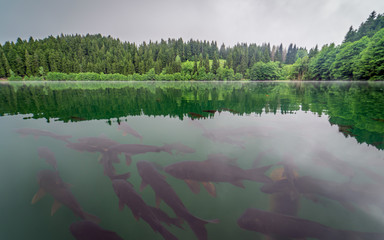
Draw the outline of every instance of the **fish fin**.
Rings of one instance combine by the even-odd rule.
[[[143,180],[140,185],[140,191],[141,191],[148,185],[145,181],[144,183],[144,180]]]
[[[39,188],[38,192],[35,194],[31,202],[31,204],[34,204],[38,201],[43,197],[44,197],[46,193],[44,189],[43,188]]]
[[[123,211],[125,206],[124,201],[123,203],[120,199],[118,205],[119,203],[119,210],[122,211]]]
[[[157,195],[156,196],[156,207],[159,208],[161,202],[161,198]]]
[[[216,193],[215,186],[213,183],[209,182],[204,182],[202,183],[205,188],[210,195],[214,197],[216,197]]]
[[[241,181],[233,181],[229,183],[233,184],[233,185],[241,188],[245,188],[245,187]]]
[[[103,154],[100,154],[97,161],[99,164],[103,161],[102,160]]]
[[[186,179],[184,180],[185,182],[191,190],[193,193],[198,194],[200,191],[200,186],[198,182],[191,180]]]
[[[140,216],[139,215],[133,214],[135,219],[137,220],[135,221],[139,221],[140,220]]]
[[[271,183],[274,181],[264,174],[267,170],[273,166],[274,165],[268,165],[263,167],[246,170],[245,170],[247,173],[247,179],[250,180],[251,180],[264,183]]]
[[[58,209],[62,206],[62,204],[56,200],[55,200],[52,206],[51,211],[51,216],[53,216]]]
[[[129,165],[133,162],[132,161],[131,155],[125,153],[126,165],[129,166],[131,166]]]

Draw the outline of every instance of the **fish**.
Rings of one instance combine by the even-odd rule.
[[[196,152],[196,150],[185,145],[180,143],[174,143],[172,144],[165,144],[164,147],[166,149],[168,149],[172,151],[176,151],[178,153],[192,153]]]
[[[292,192],[278,192],[276,193],[272,194],[271,193],[269,202],[270,210],[273,212],[289,215],[297,215],[299,209],[300,203],[300,199],[298,195],[296,198],[292,198]],[[280,168],[275,168],[270,174],[270,178],[274,181],[278,181],[284,179],[288,179],[284,175],[285,169],[282,167],[278,167]],[[298,177],[298,173],[294,170],[295,178]],[[289,185],[290,188],[293,185]]]
[[[288,180],[290,187],[291,190],[289,194],[292,201],[300,197],[300,195],[298,191],[295,186],[295,181],[294,181],[298,176],[297,172],[297,168],[293,160],[290,156],[286,155],[284,158],[284,160],[276,164],[278,165],[282,165],[283,167],[282,177]]]
[[[120,154],[121,153],[125,153],[126,163],[129,167],[132,161],[131,157],[134,155],[140,154],[144,154],[150,152],[161,152],[163,151],[168,153],[172,155],[172,150],[171,145],[157,146],[150,145],[136,144],[120,144],[112,146],[108,150],[113,151]]]
[[[41,147],[39,148],[38,149],[38,156],[43,159],[45,159],[48,164],[50,164],[53,168],[57,170],[57,162],[53,152],[48,148],[46,147]]]
[[[79,143],[83,143],[95,148],[100,149],[104,151],[106,151],[113,146],[119,145],[119,143],[111,139],[104,136],[99,136],[101,137],[91,137],[79,138],[78,141]]]
[[[127,123],[123,122],[120,122],[118,126],[118,130],[121,130],[123,132],[123,136],[127,136],[125,135],[129,134],[139,139],[140,139],[140,143],[142,142],[143,138],[137,131],[130,127]]]
[[[149,207],[151,210],[161,222],[165,223],[169,226],[173,225],[181,229],[185,229],[182,227],[183,221],[183,220],[179,218],[173,218],[169,217],[166,213],[159,208],[154,207],[150,206]]]
[[[258,232],[273,237],[281,237],[297,239],[302,239],[311,238],[323,240],[359,239],[374,240],[383,239],[384,233],[374,233],[351,231],[340,230],[332,228],[316,222],[293,216],[270,212],[253,208],[248,208],[237,221],[238,226],[243,229]]]
[[[196,113],[192,112],[188,112],[188,113],[193,121],[193,119],[200,119],[202,118],[204,119],[207,118],[203,115]]]
[[[111,151],[107,151],[102,153],[101,158],[99,162],[102,165],[104,169],[104,174],[110,178],[111,180],[116,179],[124,179],[124,180],[130,177],[130,173],[129,172],[122,174],[116,174],[116,171],[113,165],[113,163],[119,163],[120,161],[118,157],[117,153]]]
[[[199,182],[202,182],[207,191],[213,196],[216,196],[215,189],[211,182],[227,182],[239,187],[244,188],[242,181],[244,180],[248,180],[265,183],[272,182],[272,180],[264,174],[272,165],[269,165],[264,167],[245,170],[230,163],[235,161],[238,159],[232,159],[222,155],[218,155],[209,155],[206,161],[183,161],[172,164],[165,167],[164,171],[174,177],[185,181],[192,191],[195,193],[199,193]]]
[[[141,218],[150,225],[151,228],[156,232],[160,233],[164,239],[169,240],[176,240],[177,238],[163,226],[162,226],[158,217],[152,210],[144,201],[141,197],[134,189],[132,184],[124,180],[112,180],[112,184],[115,192],[119,199],[119,209],[123,210],[125,206],[129,207],[132,213],[137,221]]]
[[[75,116],[70,116],[70,118],[71,120],[76,122],[79,121],[85,121],[86,119],[81,117]]]
[[[69,138],[72,138],[72,136],[66,135],[60,135],[44,130],[35,129],[31,128],[20,128],[15,131],[23,136],[32,135],[33,135],[36,140],[39,136],[45,136],[53,138],[59,140],[69,143]]]
[[[37,175],[38,184],[40,185],[38,192],[34,196],[31,203],[34,204],[43,197],[47,193],[51,195],[55,200],[52,206],[51,215],[52,215],[63,205],[67,206],[74,214],[83,219],[95,222],[96,223],[100,222],[99,218],[84,211],[70,190],[69,185],[63,182],[57,171],[45,169],[40,171]]]
[[[212,113],[216,113],[217,110],[204,110],[201,112]]]
[[[83,220],[81,221],[77,221],[71,224],[70,226],[70,230],[71,234],[75,237],[76,240],[123,240],[123,238],[121,237],[116,233],[102,228],[98,225],[91,221]]]
[[[207,240],[208,236],[205,224],[210,223],[217,223],[220,221],[218,219],[210,220],[204,220],[197,217],[191,214],[173,189],[166,181],[164,176],[160,174],[150,162],[146,161],[137,161],[137,167],[139,174],[142,178],[142,182],[140,188],[142,190],[149,184],[156,194],[156,199],[157,207],[162,199],[174,212],[177,216],[185,220],[188,224],[199,240]]]
[[[81,152],[85,151],[90,152],[104,152],[104,148],[100,148],[93,146],[89,145],[86,143],[81,142],[77,142],[73,143],[71,142],[66,144],[67,147]]]
[[[321,166],[325,166],[330,168],[347,177],[348,177],[350,181],[356,174],[356,169],[346,162],[343,161],[337,158],[327,151],[323,150],[319,150],[315,152],[316,156],[312,159],[315,163]]]
[[[347,209],[351,210],[355,210],[354,205],[364,207],[368,205],[373,205],[378,207],[384,212],[384,199],[382,195],[384,188],[382,185],[374,184],[353,184],[349,182],[345,183],[339,183],[326,180],[318,179],[308,176],[302,176],[294,179],[294,184],[299,193],[309,198],[313,198],[313,196],[321,196],[338,202]],[[266,183],[259,189],[265,193],[286,193],[291,191],[291,185],[287,179],[283,179],[272,183]]]

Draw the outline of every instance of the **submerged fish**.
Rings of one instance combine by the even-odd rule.
[[[175,143],[171,144],[166,144],[165,143],[164,148],[169,150],[172,151],[176,151],[178,153],[194,153],[196,150],[185,145],[180,143]]]
[[[124,153],[125,155],[127,166],[128,164],[129,166],[132,161],[131,157],[134,155],[140,154],[144,154],[150,152],[161,152],[163,151],[172,154],[172,149],[170,145],[158,146],[149,145],[137,144],[119,144],[113,146],[109,148],[109,150],[120,154],[120,153]]]
[[[231,159],[222,155],[210,155],[206,161],[185,161],[179,162],[169,165],[164,168],[164,171],[173,176],[180,179],[185,180],[185,181],[194,193],[198,193],[200,188],[198,182],[202,182],[206,189],[212,196],[216,196],[215,187],[210,182],[227,182],[239,187],[245,188],[241,180],[248,180],[266,183],[273,181],[264,174],[271,166],[271,165],[259,168],[245,170],[228,162],[233,161],[237,159]]]
[[[91,147],[106,151],[113,146],[118,145],[119,145],[119,143],[111,139],[104,136],[99,136],[101,137],[91,137],[79,138],[78,141],[79,143],[83,143]]]
[[[163,226],[161,224],[159,219],[155,213],[144,201],[138,193],[134,189],[132,185],[128,182],[124,180],[113,180],[112,182],[114,190],[119,199],[119,209],[123,210],[125,205],[130,208],[132,213],[137,221],[141,218],[150,225],[151,228],[156,232],[160,233],[164,239],[169,240],[174,240],[178,239]]]
[[[47,193],[53,196],[55,200],[51,210],[51,216],[63,205],[67,206],[76,215],[83,219],[89,220],[94,222],[98,222],[100,221],[97,217],[87,213],[83,211],[83,210],[70,190],[68,184],[64,183],[59,175],[58,171],[46,170],[42,170],[37,174],[38,183],[40,187],[38,191],[34,196],[32,200],[32,204],[34,204],[40,199]]]
[[[129,172],[122,174],[116,174],[116,171],[113,165],[113,163],[119,163],[120,161],[117,153],[111,151],[107,151],[102,153],[101,158],[99,162],[103,167],[104,169],[104,174],[110,178],[111,180],[116,179],[124,179],[124,180],[130,177],[130,173]]]
[[[86,119],[81,117],[75,116],[70,116],[70,118],[71,120],[76,122],[79,121],[85,121]]]
[[[207,231],[205,228],[205,224],[210,223],[216,223],[219,221],[217,219],[213,220],[204,220],[196,217],[190,213],[176,193],[170,185],[165,181],[164,176],[160,174],[150,162],[144,161],[139,161],[137,164],[138,171],[142,179],[141,190],[148,185],[150,185],[154,191],[156,195],[156,202],[158,206],[162,199],[174,212],[177,216],[185,220],[193,231],[199,240],[207,240]]]
[[[313,221],[308,220],[292,216],[269,212],[257,209],[248,208],[238,220],[237,222],[240,227],[244,229],[261,233],[273,237],[282,237],[298,239],[302,239],[311,238],[323,240],[331,240],[354,239],[376,240],[383,239],[384,233],[370,233],[350,231],[346,231],[334,229]]]
[[[124,240],[119,235],[114,232],[106,230],[102,228],[98,225],[93,222],[85,220],[81,221],[79,221],[75,222],[70,225],[70,230],[71,234],[75,237],[76,240]]]
[[[314,162],[319,165],[328,167],[349,178],[350,179],[354,177],[356,173],[356,169],[346,162],[339,159],[334,156],[330,153],[324,150],[319,150],[315,152],[316,156],[313,159]]]
[[[193,112],[188,112],[188,113],[191,117],[192,121],[194,119],[201,119],[201,118],[205,119],[206,117],[203,115]]]
[[[214,113],[218,110],[203,110],[203,112],[210,113]]]
[[[313,178],[309,176],[304,176],[294,179],[294,184],[298,192],[308,197],[313,198],[313,196],[318,196],[337,201],[346,208],[353,210],[354,208],[352,204],[359,206],[375,205],[384,212],[384,198],[382,195],[384,188],[382,185],[370,184],[365,184],[361,185],[349,183],[340,183]],[[272,183],[268,183],[261,187],[261,191],[265,193],[286,193],[291,191],[291,185],[287,179],[282,180]]]
[[[44,130],[35,129],[31,128],[20,128],[22,129],[18,129],[15,131],[23,136],[29,135],[33,135],[36,139],[40,136],[44,136],[51,137],[55,139],[63,141],[69,143],[68,137],[69,138],[73,137],[72,136],[68,136],[60,135]]]
[[[123,132],[123,136],[127,136],[125,135],[129,134],[141,140],[139,141],[142,142],[143,138],[137,131],[130,127],[127,123],[123,122],[120,122],[118,128],[120,130]]]
[[[53,152],[48,148],[46,147],[42,147],[38,148],[38,156],[41,158],[46,160],[46,162],[56,169],[57,169],[57,162]]]
[[[66,145],[67,147],[81,152],[85,151],[90,152],[103,152],[104,150],[103,148],[99,148],[94,146],[89,145],[86,143],[77,142],[75,143],[67,143]]]

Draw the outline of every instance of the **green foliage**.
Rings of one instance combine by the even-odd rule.
[[[350,28],[347,34],[346,35],[343,43],[358,41],[359,40],[365,36],[370,37],[370,38],[383,28],[384,28],[384,15],[380,14],[377,15],[375,11],[373,11],[369,16],[365,22],[360,25],[358,29],[354,30],[352,26]]]
[[[352,42],[354,43],[348,42],[341,45],[334,61],[331,66],[331,74],[333,79],[339,79],[343,80],[354,79],[359,79],[353,72],[356,67],[356,62],[359,58],[360,53],[366,48],[369,42],[369,37],[364,37],[358,41]]]
[[[10,71],[10,77],[8,79],[11,81],[20,81],[24,79],[20,76],[16,74],[16,73],[11,70]]]
[[[306,80],[310,79],[309,74],[309,58],[310,57],[306,56],[302,58],[300,58],[292,65],[285,69],[287,72],[285,73],[288,79],[297,80]]]
[[[332,80],[331,67],[336,57],[337,53],[339,49],[335,47],[335,44],[331,43],[333,44],[328,45],[324,45],[322,49],[316,56],[311,59],[309,66],[310,76],[312,79],[323,80]]]
[[[277,80],[281,78],[281,70],[279,67],[279,63],[277,62],[271,62],[265,63],[260,61],[254,64],[249,73],[251,81],[252,80]]]
[[[354,75],[359,79],[380,80],[384,80],[384,27],[374,35],[370,41],[367,47],[362,51],[360,55],[360,59],[356,62],[355,67]]]
[[[240,79],[240,74],[247,79],[280,79],[284,78],[299,79],[331,80],[336,79],[354,79],[373,80],[382,79],[382,28],[384,28],[384,16],[373,12],[363,24],[356,30],[350,28],[343,43],[339,47],[334,44],[326,45],[319,51],[317,46],[309,51],[291,44],[286,48],[281,44],[277,46],[271,46],[268,42],[261,45],[253,44],[239,43],[232,47],[227,47],[223,44],[219,50],[216,42],[193,40],[185,42],[180,38],[166,41],[144,43],[140,45],[98,35],[62,35],[55,37],[51,36],[41,40],[35,40],[31,38],[27,41],[18,38],[16,42],[7,42],[0,46],[0,77],[11,77],[10,70],[13,69],[12,79],[18,76],[30,78],[34,76],[39,76],[51,80],[133,80],[137,81],[148,80],[209,80],[213,79],[226,80]],[[258,67],[254,69],[256,63]]]

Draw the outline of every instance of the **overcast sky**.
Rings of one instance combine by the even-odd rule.
[[[61,33],[68,34],[95,34],[110,35],[123,41],[140,43],[144,41],[183,37],[184,42],[190,39],[206,40],[210,41],[215,40],[220,44],[224,43],[231,46],[239,42],[255,43],[260,44],[267,42],[276,45],[282,43],[287,47],[290,42],[308,48],[333,42],[340,44],[351,25],[358,27],[374,9],[378,13],[384,13],[384,0],[141,0],[137,1],[129,0],[18,0],[0,0],[0,44],[9,41],[15,41],[19,37],[26,40],[31,36],[38,40],[51,35],[55,36]]]

